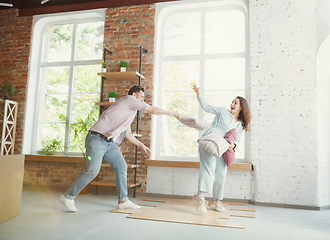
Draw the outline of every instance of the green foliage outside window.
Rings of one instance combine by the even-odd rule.
[[[46,52],[43,60],[51,63],[42,68],[41,75],[41,83],[39,93],[38,137],[37,142],[38,153],[42,154],[80,152],[85,153],[84,141],[87,132],[90,128],[97,120],[99,114],[99,110],[95,103],[99,101],[101,80],[97,75],[100,69],[99,61],[102,57],[103,39],[103,22],[96,22],[92,23],[78,23],[77,28],[76,59],[82,62],[73,66],[64,62],[62,66],[52,65],[51,62],[65,61],[70,61],[72,49],[73,24],[51,26],[48,31],[50,32]],[[97,60],[93,65],[87,65],[83,63],[84,60]]]

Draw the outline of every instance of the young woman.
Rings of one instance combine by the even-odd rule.
[[[198,192],[193,198],[197,211],[201,213],[205,213],[207,212],[206,208],[218,211],[225,211],[225,209],[221,202],[223,198],[225,181],[227,172],[227,165],[223,156],[218,158],[208,152],[202,147],[199,144],[200,165],[199,180]],[[223,137],[225,136],[227,132],[234,128],[236,129],[237,134],[236,141],[231,143],[228,149],[229,150],[238,148],[239,141],[243,131],[249,131],[249,127],[251,120],[251,113],[246,99],[238,96],[232,102],[229,110],[223,107],[217,107],[209,105],[205,100],[203,95],[200,92],[195,82],[193,82],[190,87],[196,92],[199,103],[204,111],[216,115],[212,123],[212,127],[206,130],[203,135],[204,136],[210,133],[217,133]],[[213,191],[213,197],[211,201],[205,202],[204,193],[209,193]]]

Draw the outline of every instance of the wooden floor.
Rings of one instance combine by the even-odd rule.
[[[127,218],[141,219],[148,220],[169,222],[189,224],[202,225],[231,228],[244,229],[246,225],[239,223],[230,222],[230,216],[241,217],[255,218],[255,208],[246,208],[244,203],[222,202],[226,210],[225,212],[217,212],[214,210],[208,210],[207,214],[202,214],[198,213],[192,200],[190,199],[168,198],[148,198],[141,200],[143,201],[137,204],[141,206],[140,210],[123,209],[115,209],[109,212],[128,214]],[[220,221],[225,219],[228,221]]]

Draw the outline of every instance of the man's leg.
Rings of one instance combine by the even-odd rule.
[[[141,208],[139,206],[134,204],[128,200],[127,181],[127,165],[125,160],[123,157],[119,147],[115,143],[111,142],[109,148],[109,150],[105,153],[104,158],[113,169],[114,169],[116,177],[116,184],[118,199],[119,205],[118,203],[118,208],[128,208],[137,209]]]
[[[74,201],[75,198],[85,186],[91,182],[97,175],[99,173],[104,153],[107,151],[109,143],[103,140],[98,136],[88,134],[85,139],[86,153],[86,157],[85,161],[86,165],[86,170],[80,174],[61,198],[62,203],[71,211],[77,211],[74,205]]]

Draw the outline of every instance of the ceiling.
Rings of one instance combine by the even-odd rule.
[[[34,15],[52,13],[63,12],[84,10],[102,8],[112,8],[117,7],[137,5],[148,4],[152,4],[157,2],[161,2],[178,1],[176,0],[50,0],[42,5],[40,0],[0,0],[0,3],[12,3],[15,8],[19,9],[19,16],[30,16]],[[6,7],[0,6],[0,10],[7,9],[11,9],[11,7]]]

